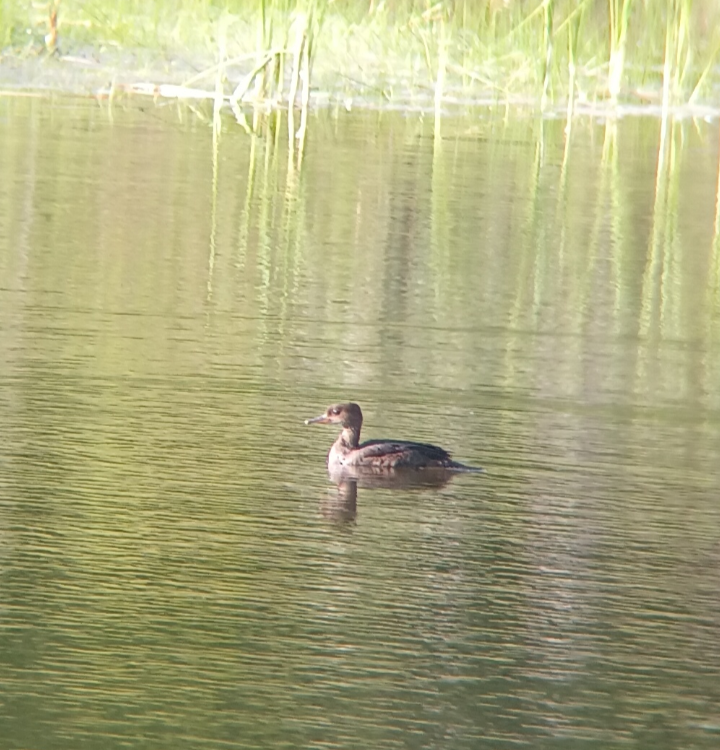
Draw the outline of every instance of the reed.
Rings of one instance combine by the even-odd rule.
[[[609,33],[610,45],[608,67],[608,90],[611,101],[616,102],[621,94],[624,76],[630,14],[634,0],[608,0],[609,10]]]
[[[449,101],[515,100],[562,107],[575,98],[615,103],[650,99],[674,104],[701,101],[718,83],[717,63],[720,52],[720,5],[713,0],[533,0],[289,0],[146,0],[64,0],[34,7],[21,0],[4,0],[0,26],[4,55],[45,54],[57,48],[61,59],[91,47],[107,64],[126,65],[131,53],[167,78],[170,63],[182,60],[198,70],[215,70],[219,19],[225,19],[228,94],[236,104],[249,100],[287,106],[291,87],[302,100],[309,101],[311,86],[356,102],[359,97],[402,102],[431,99],[437,112]]]

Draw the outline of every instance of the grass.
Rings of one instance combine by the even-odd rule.
[[[391,0],[112,0],[55,0],[30,6],[25,0],[1,0],[0,40],[5,58],[50,54],[56,47],[61,59],[89,50],[123,64],[123,53],[143,52],[159,72],[176,76],[174,83],[185,82],[173,65],[179,60],[198,73],[213,69],[204,85],[214,84],[221,42],[225,57],[226,93],[248,100],[276,102],[309,98],[309,77],[312,73],[313,88],[345,100],[420,104],[439,111],[453,102],[512,101],[572,109],[576,103],[622,104],[651,102],[671,106],[712,101],[719,84],[720,4],[712,0]]]

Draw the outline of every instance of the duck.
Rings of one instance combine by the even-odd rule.
[[[305,425],[318,424],[332,424],[341,426],[341,432],[331,447],[327,457],[327,465],[330,472],[346,468],[364,469],[383,472],[401,469],[431,469],[452,472],[484,472],[481,468],[464,465],[453,460],[449,452],[442,448],[431,444],[410,441],[394,440],[371,440],[359,443],[363,420],[362,410],[356,402],[332,404],[319,416],[305,420]]]

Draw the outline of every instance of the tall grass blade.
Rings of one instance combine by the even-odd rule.
[[[447,48],[445,22],[442,18],[440,21],[440,32],[438,56],[437,73],[435,84],[434,101],[434,136],[437,142],[441,136],[441,127],[442,107],[446,75],[447,67]]]
[[[628,27],[633,0],[608,0],[609,4],[610,39],[610,56],[608,70],[608,90],[611,102],[616,105],[621,91],[625,68],[625,63]]]
[[[542,92],[541,101],[541,109],[546,109],[550,90],[551,70],[553,51],[553,24],[554,0],[544,0],[543,4],[544,8],[544,38],[543,36],[545,54],[544,55]]]

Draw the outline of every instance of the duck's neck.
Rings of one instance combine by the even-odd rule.
[[[336,441],[336,445],[343,450],[352,450],[358,447],[360,434],[360,426],[349,426],[343,428]]]

